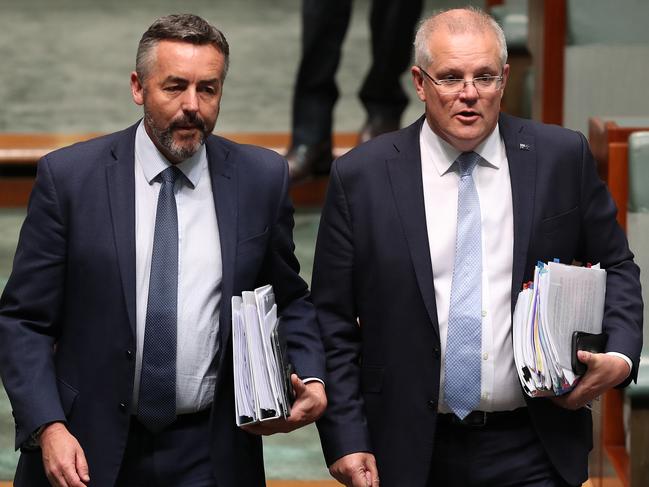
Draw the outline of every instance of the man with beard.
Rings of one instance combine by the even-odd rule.
[[[195,15],[171,15],[157,20],[141,38],[131,85],[133,100],[144,107],[144,120],[123,131],[54,152],[42,158],[18,245],[13,271],[0,303],[0,366],[3,382],[11,400],[16,423],[16,446],[23,449],[15,477],[15,486],[113,486],[257,486],[265,484],[260,434],[291,430],[317,419],[325,408],[323,351],[306,285],[299,277],[292,239],[292,209],[287,195],[288,171],[286,162],[271,151],[237,144],[211,134],[217,119],[230,50],[223,33]],[[291,377],[296,396],[290,418],[243,430],[235,426],[230,318],[232,296],[264,284],[273,285],[288,344],[288,355],[298,374]]]

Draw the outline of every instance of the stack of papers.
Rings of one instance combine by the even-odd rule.
[[[569,392],[576,385],[578,378],[571,366],[573,356],[572,337],[575,331],[600,334],[602,330],[606,284],[606,272],[597,265],[590,267],[569,266],[555,262],[544,264],[539,262],[535,269],[533,283],[528,284],[519,294],[513,317],[513,336],[514,356],[520,380],[526,393],[531,397],[557,395]]]
[[[243,292],[241,297],[233,296],[232,305],[233,370],[234,376],[236,421],[237,425],[249,424],[280,417],[287,417],[290,413],[290,369],[285,362],[279,334],[279,322],[273,289],[270,284],[251,291]]]

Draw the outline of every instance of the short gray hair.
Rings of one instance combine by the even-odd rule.
[[[421,22],[417,30],[414,43],[415,57],[415,63],[420,66],[427,67],[433,62],[428,44],[429,37],[438,29],[445,27],[449,33],[454,34],[469,32],[483,32],[488,28],[494,33],[500,53],[501,68],[505,65],[508,57],[505,36],[502,28],[490,15],[478,8],[472,6],[459,9],[449,9],[436,11],[432,15]],[[451,15],[442,15],[451,12]],[[466,15],[467,11],[471,15]]]
[[[148,77],[151,66],[153,50],[161,40],[175,40],[190,43],[196,45],[211,45],[224,55],[224,68],[222,76],[224,81],[229,67],[229,45],[223,33],[199,16],[191,14],[174,14],[159,18],[151,25],[143,35],[139,43],[136,58],[136,71],[141,83]]]

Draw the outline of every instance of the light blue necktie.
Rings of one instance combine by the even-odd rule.
[[[181,173],[178,168],[172,166],[159,173],[162,183],[159,191],[156,216],[146,317],[146,321],[137,416],[140,422],[150,431],[158,432],[176,420],[176,367],[177,321],[178,259],[178,224],[176,203],[174,193],[174,183]]]
[[[458,193],[456,248],[451,290],[445,359],[445,400],[450,409],[462,420],[479,404],[481,391],[481,363],[480,359],[482,339],[481,318],[481,276],[482,272],[481,243],[481,221],[479,197],[471,174],[481,156],[473,152],[463,152],[457,159],[460,177]]]

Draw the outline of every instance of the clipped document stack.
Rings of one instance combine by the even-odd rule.
[[[241,297],[232,296],[232,328],[236,423],[239,426],[280,417],[288,417],[290,413],[291,386],[290,381],[290,366],[285,362],[279,334],[279,321],[272,286],[267,285],[251,291],[243,292]]]
[[[539,262],[535,269],[533,282],[519,293],[513,317],[513,336],[514,356],[519,377],[526,393],[531,397],[559,395],[569,392],[576,384],[580,375],[584,373],[576,357],[576,350],[603,351],[607,335],[602,333],[602,325],[606,287],[606,272],[597,265],[590,267],[571,266],[553,262],[546,264]]]

